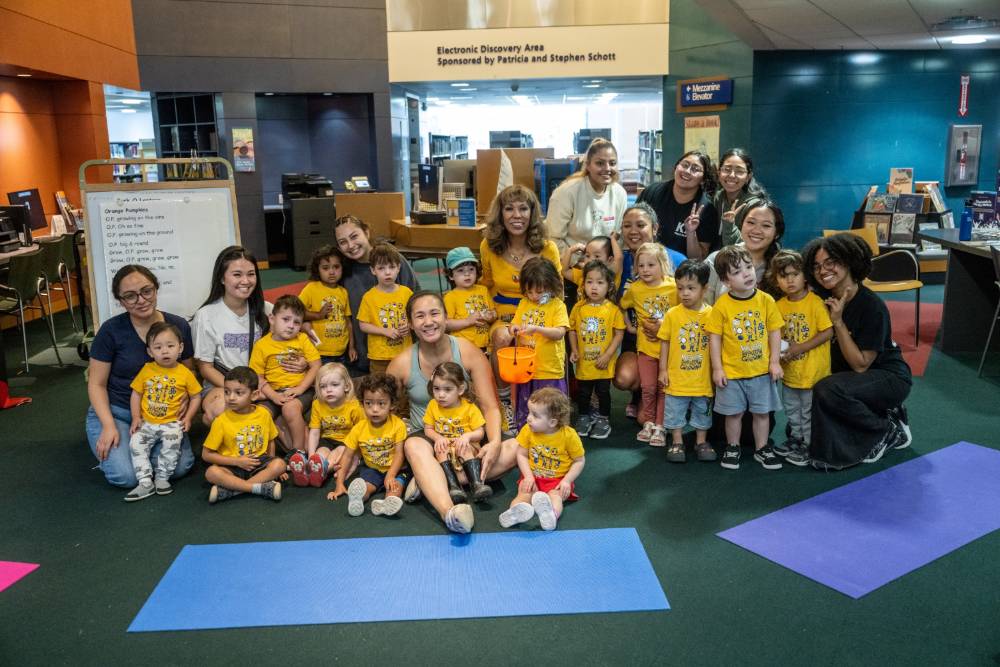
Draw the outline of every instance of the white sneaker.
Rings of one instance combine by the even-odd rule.
[[[651,422],[646,422],[643,427],[637,435],[636,439],[641,442],[649,442],[652,436],[655,431],[656,427],[655,423]]]
[[[557,519],[551,501],[547,493],[539,491],[532,494],[531,503],[533,508],[538,517],[540,526],[546,531],[550,531],[556,529]]]
[[[499,515],[499,522],[501,527],[508,528],[528,521],[534,516],[535,511],[532,505],[528,503],[522,502],[513,506]]]
[[[447,513],[445,517],[445,524],[449,531],[461,534],[466,534],[471,532],[474,526],[474,514],[471,506],[467,504],[460,504],[452,507]]]
[[[360,478],[355,478],[348,487],[348,511],[349,515],[354,517],[361,516],[364,511],[364,496],[367,488],[364,480]]]
[[[392,516],[398,513],[403,506],[403,502],[401,498],[396,496],[388,496],[383,499],[373,500],[370,505],[372,514],[376,516]]]

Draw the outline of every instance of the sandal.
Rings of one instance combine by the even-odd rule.
[[[708,462],[717,461],[717,454],[711,445],[706,442],[696,444],[695,449],[696,456],[699,461]]]
[[[686,463],[686,453],[683,444],[672,444],[667,450],[667,461],[675,463]]]

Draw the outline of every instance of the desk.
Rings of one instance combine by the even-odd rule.
[[[6,266],[9,262],[11,257],[29,253],[39,249],[40,247],[38,244],[34,243],[30,246],[22,247],[17,250],[7,253],[0,253],[0,266]]]
[[[994,283],[996,279],[989,247],[958,241],[959,229],[931,229],[918,232],[919,238],[936,243],[949,250],[947,264],[940,341],[940,349],[947,353],[970,352],[981,353],[987,337],[998,300]]]

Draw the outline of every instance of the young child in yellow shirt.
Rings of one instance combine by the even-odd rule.
[[[384,373],[391,359],[411,345],[410,333],[405,307],[412,293],[409,288],[396,283],[403,260],[398,251],[389,244],[380,243],[374,247],[369,256],[370,269],[377,279],[376,285],[366,292],[362,298],[358,313],[359,327],[368,337],[368,355],[371,373]]]
[[[138,484],[124,497],[127,502],[142,500],[153,494],[168,495],[172,490],[169,479],[174,473],[179,460],[183,434],[189,430],[193,416],[198,410],[201,400],[201,386],[191,371],[177,361],[184,350],[181,331],[171,323],[160,321],[151,325],[146,335],[147,352],[154,360],[145,364],[131,384],[132,391],[130,404],[132,417],[129,448]],[[150,453],[159,442],[160,448],[156,463],[155,478],[150,459]],[[190,397],[183,417],[180,418],[181,405],[185,396]]]
[[[770,260],[769,271],[772,279],[786,295],[777,301],[777,307],[784,320],[780,357],[784,373],[782,391],[782,399],[790,432],[788,440],[774,447],[775,453],[784,457],[787,462],[797,466],[808,466],[810,458],[808,452],[811,434],[812,386],[831,373],[830,341],[833,335],[832,323],[823,300],[809,289],[805,279],[804,260],[800,254],[791,250],[781,250]]]
[[[348,512],[350,516],[361,516],[364,511],[364,504],[375,492],[385,489],[385,497],[371,502],[372,515],[393,516],[403,507],[402,495],[410,475],[402,448],[408,432],[404,422],[392,412],[397,396],[397,383],[394,377],[381,373],[373,373],[360,379],[357,392],[361,396],[365,418],[356,424],[345,438],[345,457],[337,473],[335,488],[327,496],[330,501],[346,494],[348,498]],[[356,476],[346,488],[344,484],[356,456],[360,452],[363,460],[357,467]]]
[[[260,377],[260,404],[271,413],[272,417],[281,416],[287,428],[287,434],[283,433],[282,441],[285,448],[292,451],[301,451],[305,449],[306,435],[306,424],[303,414],[313,399],[313,383],[320,364],[320,356],[309,336],[302,331],[305,309],[300,299],[292,295],[285,295],[278,298],[269,317],[270,331],[255,343],[250,358],[250,366]],[[295,358],[304,358],[308,367],[304,373],[292,373],[282,368],[281,361]]]
[[[448,252],[445,260],[447,277],[453,288],[444,295],[444,302],[447,314],[446,330],[456,336],[465,338],[485,352],[489,344],[489,336],[492,323],[497,320],[497,313],[491,306],[492,301],[487,288],[478,282],[482,274],[480,263],[468,247],[457,247]]]
[[[424,416],[424,434],[433,443],[436,459],[443,468],[452,501],[457,504],[468,503],[468,496],[460,483],[453,461],[459,463],[471,488],[473,501],[483,502],[492,496],[492,488],[481,481],[481,461],[477,457],[479,444],[485,437],[485,418],[476,404],[463,367],[452,361],[440,363],[435,369],[428,383],[428,393],[432,396]]]
[[[330,473],[338,471],[345,449],[344,440],[354,425],[364,419],[364,413],[353,393],[353,383],[344,364],[333,362],[322,365],[317,373],[315,388],[316,397],[311,405],[307,448],[307,453],[296,452],[289,458],[288,465],[295,485],[321,487]],[[354,471],[349,469],[348,476]]]
[[[756,272],[749,252],[743,246],[726,246],[717,253],[715,263],[716,273],[729,289],[716,300],[706,326],[710,336],[710,350],[713,381],[716,387],[714,411],[725,416],[726,447],[721,462],[723,468],[734,470],[739,469],[741,454],[740,442],[743,413],[751,412],[755,447],[754,459],[766,470],[781,469],[781,460],[767,443],[770,412],[780,409],[775,383],[782,378],[783,372],[780,362],[780,335],[784,322],[772,297],[757,288]]]
[[[518,492],[507,510],[500,515],[499,522],[502,527],[507,528],[526,522],[536,515],[543,530],[549,531],[555,529],[565,503],[578,500],[575,490],[575,482],[585,466],[585,452],[579,436],[569,425],[571,407],[568,395],[548,386],[537,391],[529,398],[527,423],[518,433],[517,465],[522,477],[518,480]]]
[[[269,410],[253,402],[258,396],[259,378],[256,372],[245,366],[239,366],[227,372],[224,383],[224,397],[226,410],[213,420],[210,431],[203,444],[202,459],[209,464],[204,477],[212,485],[208,500],[212,504],[246,492],[279,501],[282,490],[280,479],[286,478],[286,463],[275,455],[275,443],[278,433]]]
[[[578,415],[574,428],[581,437],[588,436],[597,439],[606,439],[612,433],[609,421],[611,404],[610,387],[616,361],[626,325],[621,311],[614,302],[614,275],[611,268],[599,260],[592,260],[583,267],[583,284],[569,318],[571,328],[568,336],[571,350],[570,361],[574,364],[577,381],[577,401]],[[598,410],[596,416],[591,415],[591,397],[594,393],[598,398]]]
[[[650,242],[641,245],[635,252],[635,264],[638,279],[631,283],[620,303],[622,309],[633,308],[639,326],[628,329],[637,336],[637,361],[641,392],[637,421],[643,425],[636,437],[638,441],[647,442],[652,446],[661,447],[667,445],[663,427],[664,395],[659,383],[659,364],[660,342],[657,335],[662,320],[669,308],[677,304],[677,292],[666,250],[660,243]]]
[[[310,281],[303,287],[299,297],[306,309],[303,328],[314,333],[319,341],[317,347],[323,364],[334,362],[344,363],[357,361],[357,354],[354,344],[350,305],[346,289],[340,285],[343,274],[343,258],[338,249],[331,245],[324,245],[314,252],[309,267]]]
[[[616,237],[617,236],[597,236],[593,238],[586,244],[578,243],[567,247],[563,252],[561,257],[562,273],[564,279],[576,285],[578,290],[578,300],[582,299],[582,293],[584,289],[584,266],[593,261],[598,261],[610,268],[614,276],[611,292],[616,292],[621,281],[624,256]]]
[[[570,323],[563,296],[563,281],[554,265],[542,257],[536,257],[525,262],[520,275],[520,284],[523,297],[508,328],[513,344],[534,347],[536,354],[536,369],[532,379],[516,387],[515,423],[518,429],[526,422],[528,397],[540,388],[552,387],[565,394],[569,393],[565,375],[565,335]]]
[[[659,381],[665,392],[663,425],[671,434],[671,444],[667,451],[667,461],[681,463],[686,461],[683,439],[683,427],[689,423],[696,431],[695,453],[699,461],[716,461],[716,453],[707,441],[707,433],[712,423],[711,401],[713,393],[709,349],[709,335],[704,326],[713,308],[703,302],[712,271],[706,262],[695,260],[684,260],[677,268],[674,275],[680,303],[669,310],[663,320],[658,333],[660,341]]]

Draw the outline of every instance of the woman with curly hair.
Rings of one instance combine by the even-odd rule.
[[[638,201],[649,204],[656,212],[659,222],[657,241],[666,247],[681,253],[691,259],[703,259],[711,250],[719,247],[719,231],[718,216],[711,198],[717,186],[717,176],[715,167],[707,154],[699,150],[692,150],[683,154],[673,166],[673,179],[652,184],[640,194]]]
[[[532,191],[522,185],[512,185],[501,191],[492,202],[486,220],[485,237],[480,246],[480,257],[483,273],[481,282],[489,289],[498,316],[491,331],[491,339],[494,349],[511,345],[512,339],[508,327],[522,297],[519,279],[521,269],[528,260],[539,256],[551,262],[557,271],[561,270],[560,255],[557,245],[549,239],[541,219],[538,199]],[[496,367],[495,355],[493,355],[494,372],[497,376],[501,399],[505,407],[509,407],[509,387],[500,381]]]

